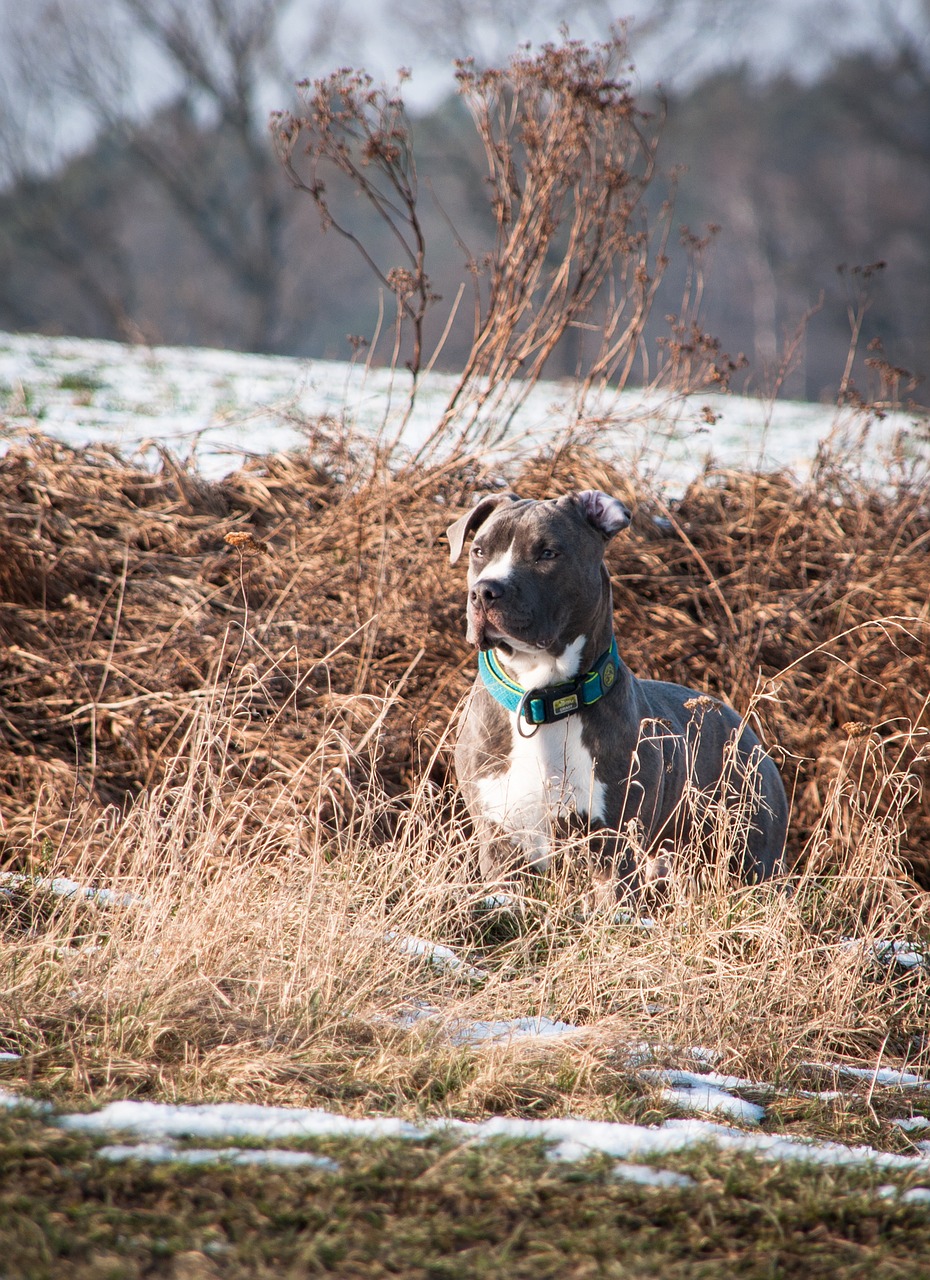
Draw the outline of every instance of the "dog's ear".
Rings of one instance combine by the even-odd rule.
[[[519,496],[511,492],[487,496],[482,499],[466,514],[447,528],[446,535],[450,543],[450,559],[452,564],[456,563],[461,555],[465,539],[468,533],[480,527],[495,509],[506,502],[519,501]]]
[[[590,524],[607,540],[628,526],[631,520],[631,512],[620,500],[600,491],[592,490],[584,490],[571,495]]]

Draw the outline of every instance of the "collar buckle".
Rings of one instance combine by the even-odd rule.
[[[528,723],[536,727],[542,724],[549,724],[580,710],[584,703],[582,695],[583,677],[555,685],[531,689],[524,694],[517,709],[518,718],[525,718]]]

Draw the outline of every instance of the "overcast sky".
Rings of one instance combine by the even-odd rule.
[[[629,19],[637,71],[644,85],[659,81],[678,88],[722,65],[745,61],[762,75],[788,70],[803,80],[818,75],[832,60],[851,50],[886,48],[899,32],[917,33],[930,56],[930,3],[926,0],[664,0],[675,6],[670,16],[650,33],[663,0],[622,0],[619,4],[589,0],[589,4],[544,0],[538,7],[528,2],[518,7],[521,16],[508,28],[507,22],[476,19],[471,27],[481,46],[473,51],[490,61],[503,59],[519,40],[540,41],[558,36],[560,22],[568,23],[572,35],[593,39],[603,34],[610,20]],[[365,0],[347,0],[342,11],[356,16],[368,54],[368,64],[388,75],[396,65],[411,64],[425,100],[455,88],[448,58],[432,58],[411,44],[410,31],[383,17],[385,6]],[[479,15],[484,7],[500,15],[498,0],[458,0],[464,8]],[[548,17],[538,18],[539,8],[548,9]]]

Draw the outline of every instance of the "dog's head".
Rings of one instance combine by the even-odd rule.
[[[517,652],[545,651],[558,656],[581,635],[592,636],[610,622],[610,583],[603,560],[606,543],[630,522],[630,512],[620,500],[592,489],[545,501],[524,500],[511,493],[486,497],[447,530],[453,564],[459,560],[468,534],[473,532],[468,574],[467,638],[480,648]]]

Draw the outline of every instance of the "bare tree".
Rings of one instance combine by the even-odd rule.
[[[30,68],[31,97],[80,107],[92,130],[119,143],[145,181],[155,184],[175,216],[198,241],[241,299],[240,342],[256,350],[274,349],[284,261],[282,240],[287,190],[266,140],[268,84],[289,83],[301,62],[285,54],[284,42],[296,8],[291,0],[104,0],[94,8],[75,0],[48,0],[33,27],[20,26],[14,66]],[[329,44],[336,0],[324,0],[311,9],[309,26],[293,44],[307,58],[314,58]],[[21,110],[18,128],[6,131],[7,168],[22,175],[29,163],[28,155],[11,156],[12,143],[29,144]],[[14,92],[22,108],[24,76]]]

